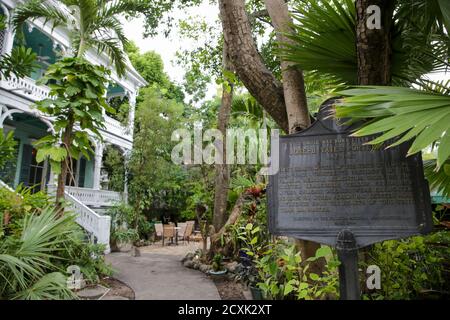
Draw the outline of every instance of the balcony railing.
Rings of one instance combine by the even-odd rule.
[[[10,79],[4,80],[0,80],[0,87],[33,101],[37,101],[45,99],[49,97],[50,88],[43,86],[37,85],[35,81],[31,78],[27,77],[23,78],[18,78],[13,75]],[[106,115],[105,116],[105,131],[113,134],[124,139],[131,141],[133,140],[132,134],[128,128],[124,126],[118,121]]]
[[[112,118],[107,115],[104,116],[105,120],[106,131],[123,138],[132,141],[133,139],[132,134],[130,129],[122,125],[119,121]]]
[[[50,88],[43,86],[37,86],[35,80],[28,77],[20,78],[13,76],[11,78],[4,80],[0,80],[0,86],[6,90],[13,91],[17,94],[21,96],[25,97],[34,101],[38,101],[49,97]]]
[[[98,190],[86,188],[83,188],[66,186],[65,191],[69,194],[76,198],[84,204],[90,206],[100,207],[103,206],[110,206],[115,203],[123,201],[126,199],[126,195],[121,193],[107,190]]]

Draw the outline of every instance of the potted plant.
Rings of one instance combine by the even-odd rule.
[[[114,245],[114,248],[118,251],[123,252],[127,252],[131,250],[132,248],[133,242],[138,239],[138,234],[136,230],[134,229],[130,229],[122,230],[124,229],[120,229],[116,231],[111,235],[111,239]]]
[[[253,264],[244,268],[245,272],[244,278],[245,276],[245,282],[247,285],[251,293],[254,300],[263,300],[264,298],[263,294],[263,290],[256,285],[260,282],[261,282],[259,275],[256,269]]]
[[[212,268],[209,272],[209,274],[216,277],[220,277],[226,274],[227,270],[223,267],[223,258],[221,254],[216,254],[213,258]]]

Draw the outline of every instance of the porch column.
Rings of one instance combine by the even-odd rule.
[[[6,29],[2,32],[4,32],[4,40],[1,54],[10,54],[12,50],[14,41],[15,34],[12,27],[13,26],[7,25]],[[2,3],[1,6],[2,9],[6,18],[6,21],[9,21],[10,17],[10,12],[8,8]]]
[[[102,164],[103,150],[104,146],[101,142],[97,142],[97,145],[95,151],[95,162],[94,166],[93,185],[93,189],[98,190],[100,190],[101,185],[100,184],[101,170]]]
[[[128,124],[128,128],[130,128],[130,133],[133,134],[134,130],[135,109],[136,101],[136,92],[130,92],[132,91],[128,92],[129,104],[130,106]]]

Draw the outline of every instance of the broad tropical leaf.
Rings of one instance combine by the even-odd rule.
[[[389,146],[394,146],[409,140],[413,141],[409,151],[409,155],[419,152],[433,144],[437,145],[437,168],[440,168],[450,155],[450,96],[422,91],[415,89],[393,87],[367,86],[338,91],[338,95],[345,96],[336,106],[336,117],[341,118],[350,118],[354,121],[362,119],[373,119],[352,134],[356,136],[362,136],[374,134],[382,134],[369,143],[376,144],[386,141],[395,137],[401,137]]]
[[[427,178],[429,182],[430,191],[434,191],[438,194],[450,198],[450,160],[446,160],[439,170],[436,170],[436,160],[425,160],[424,163],[424,171]]]
[[[24,290],[17,293],[12,299],[29,300],[46,300],[77,299],[77,297],[71,290],[67,288],[66,277],[62,273],[58,272],[54,272],[45,275],[41,278],[36,281],[32,286]]]
[[[24,218],[22,231],[19,237],[10,236],[0,242],[0,298],[53,299],[67,298],[70,294],[65,287],[65,277],[60,273],[48,273],[57,269],[54,262],[61,259],[57,253],[59,249],[63,247],[68,239],[79,230],[73,214],[67,213],[60,218],[52,208],[47,207],[39,214],[32,214]]]

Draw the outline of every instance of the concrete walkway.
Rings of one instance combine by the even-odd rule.
[[[135,298],[139,300],[219,300],[220,296],[214,283],[204,274],[199,271],[194,270],[183,267],[180,261],[188,251],[196,251],[191,245],[167,246],[163,247],[159,244],[141,248],[141,257],[132,257],[130,253],[111,253],[106,256],[106,261],[110,263],[116,272],[113,276],[131,287],[135,292]]]

